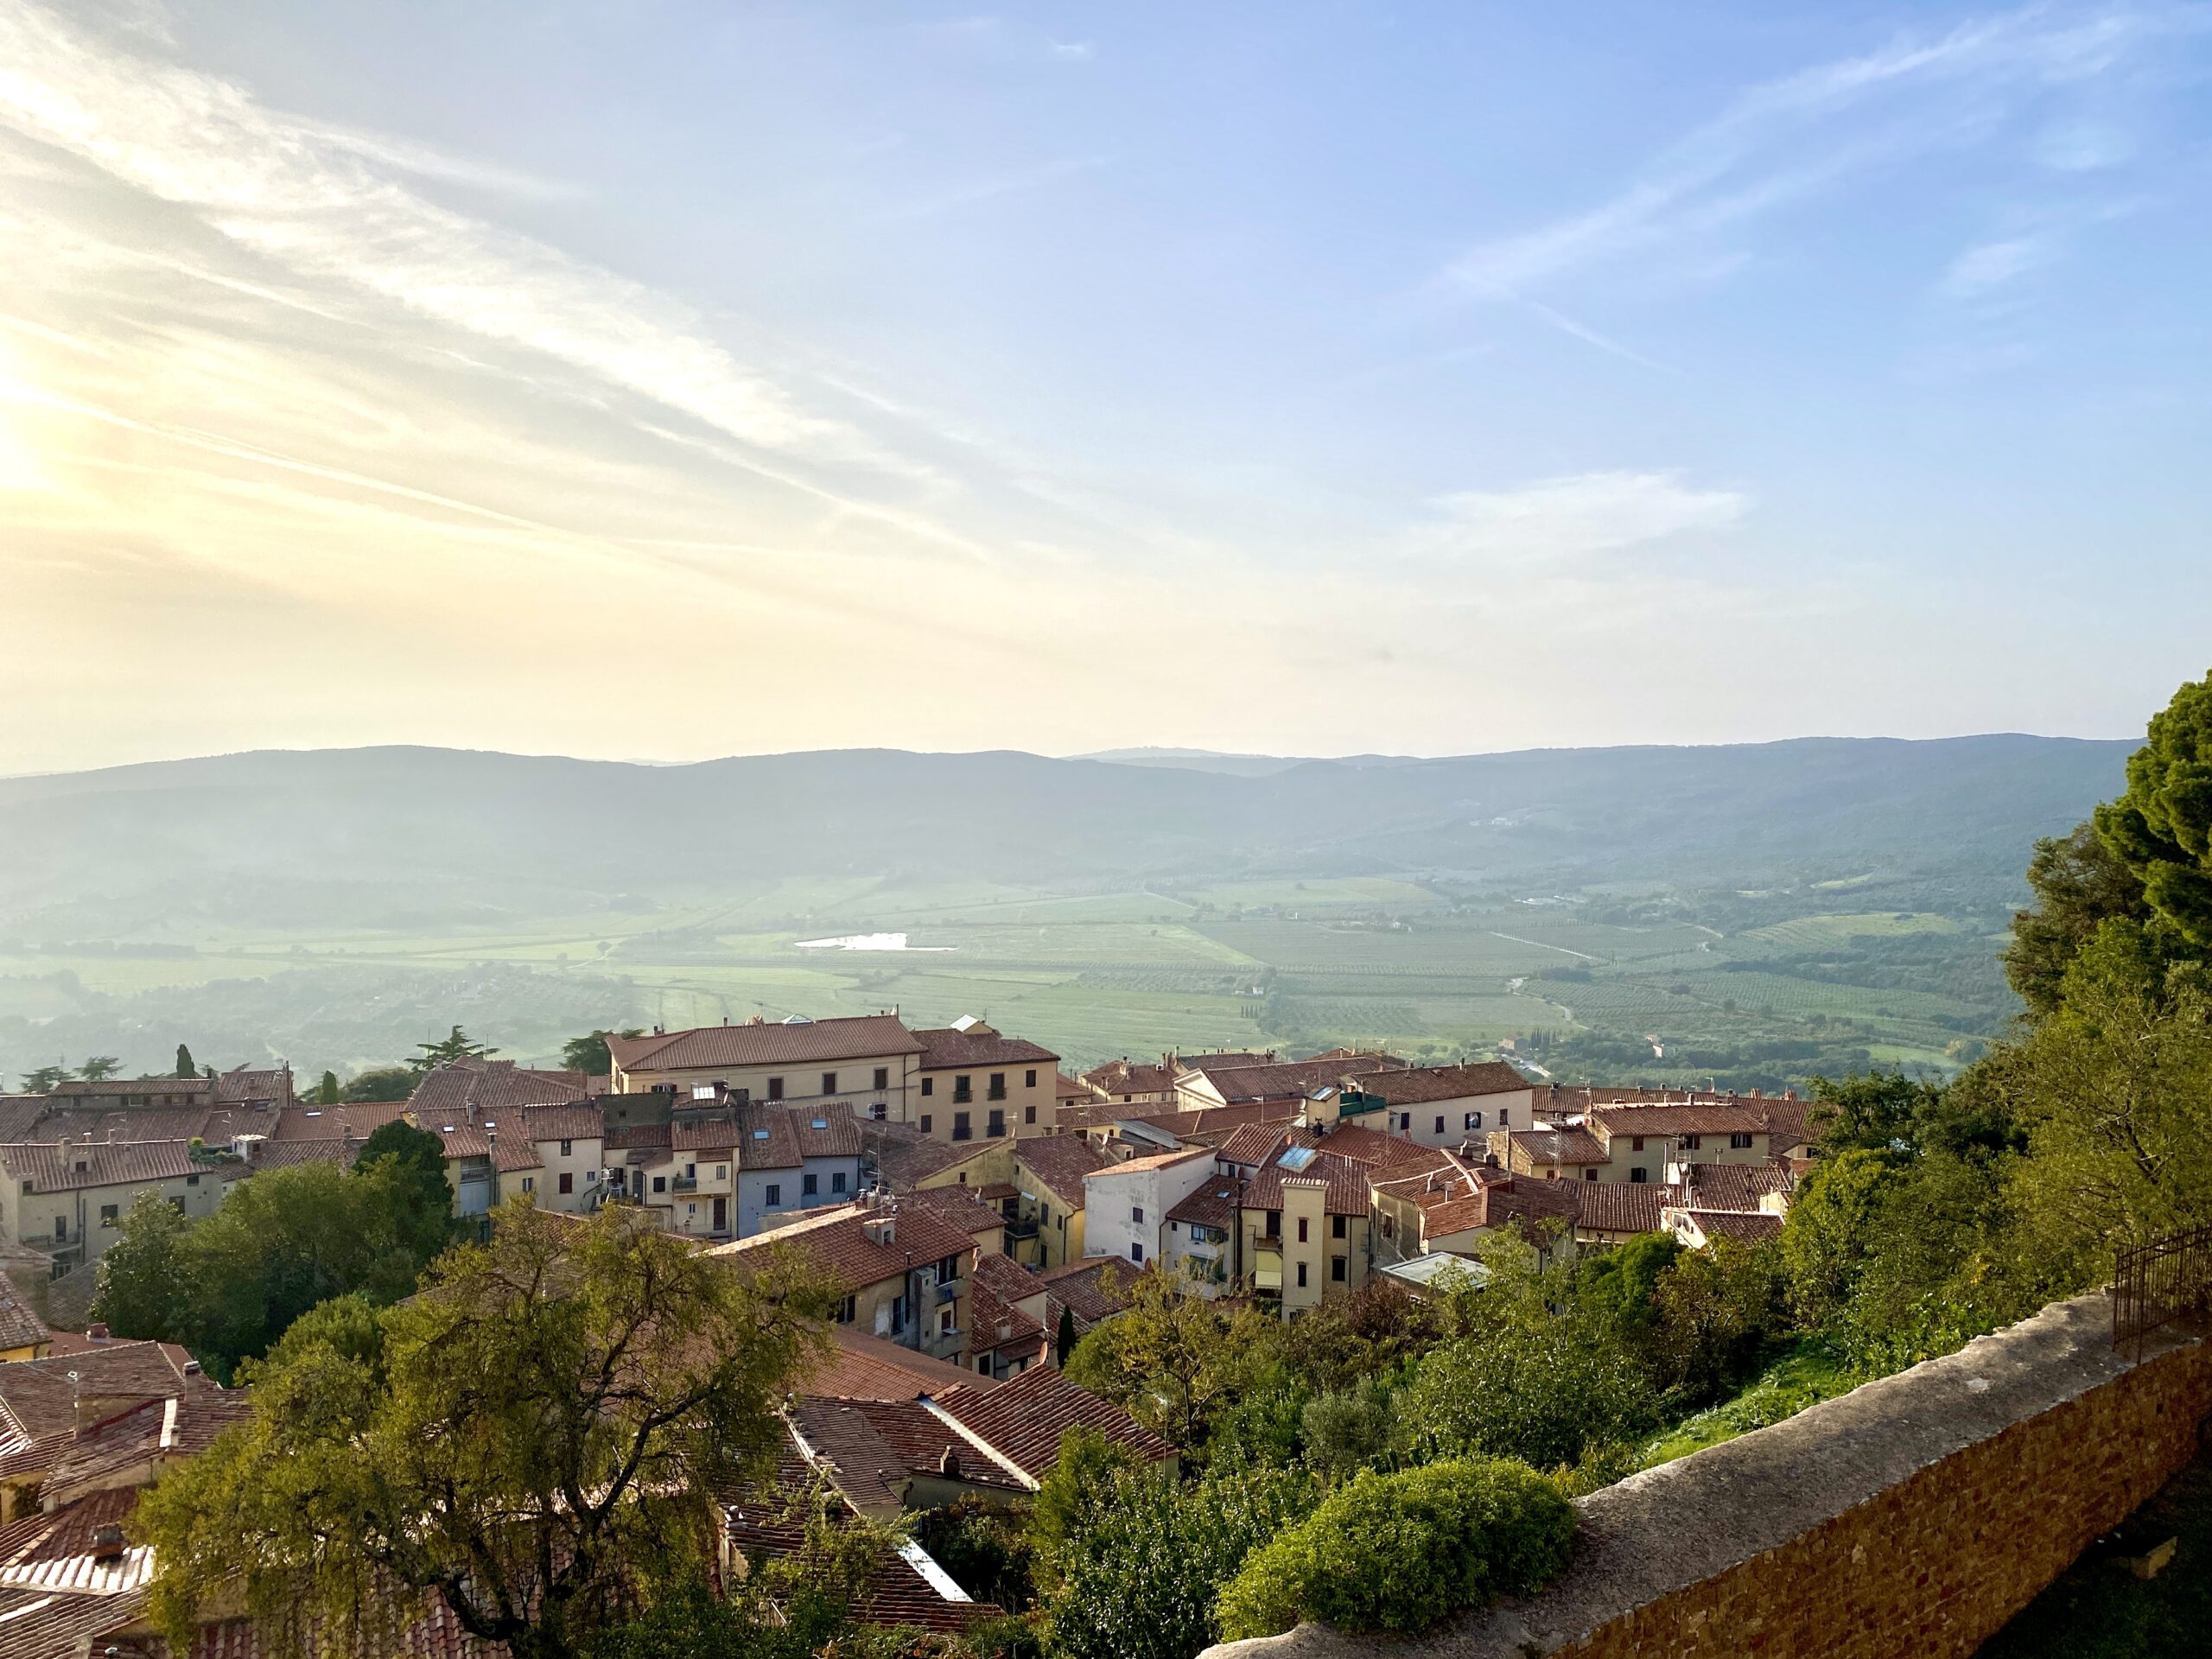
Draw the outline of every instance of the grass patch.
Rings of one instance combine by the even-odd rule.
[[[1735,1397],[1688,1418],[1648,1441],[1643,1449],[1642,1467],[1653,1467],[1785,1420],[1814,1404],[1848,1391],[1856,1382],[1833,1347],[1814,1338],[1800,1340]]]

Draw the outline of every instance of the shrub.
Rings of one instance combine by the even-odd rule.
[[[1440,1463],[1389,1475],[1363,1472],[1341,1487],[1301,1522],[1251,1554],[1220,1596],[1216,1612],[1225,1640],[1275,1634],[1307,1618],[1354,1631],[1421,1630],[1455,1611],[1484,1605],[1500,1595],[1529,1593],[1558,1575],[1568,1560],[1575,1520],[1572,1507],[1554,1485],[1522,1464],[1499,1461]]]

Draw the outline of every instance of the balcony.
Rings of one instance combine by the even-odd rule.
[[[1039,1231],[1039,1222],[1033,1217],[1026,1218],[1009,1218],[1004,1224],[1004,1236],[1010,1243],[1036,1238]]]
[[[962,1353],[965,1346],[966,1331],[955,1328],[950,1330],[927,1332],[921,1334],[919,1351],[931,1357],[942,1360],[950,1359]]]
[[[1007,1133],[1007,1126],[1002,1122],[992,1122],[986,1127],[986,1138],[1003,1138]]]
[[[965,1281],[958,1279],[940,1281],[935,1288],[935,1302],[941,1306],[954,1302],[966,1289]]]
[[[670,1191],[674,1193],[696,1192],[699,1184],[696,1177],[675,1177],[670,1180]]]

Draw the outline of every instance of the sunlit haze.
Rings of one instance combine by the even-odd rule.
[[[649,760],[846,746],[1074,752],[1145,743],[1301,754],[2012,730],[2123,736],[2204,665],[2212,586],[2207,385],[2212,14],[2198,5],[1027,5],[993,14],[922,5],[0,3],[0,772],[240,749],[403,741]]]

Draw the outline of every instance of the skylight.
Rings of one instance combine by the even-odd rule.
[[[1300,1147],[1294,1147],[1286,1150],[1278,1160],[1278,1166],[1295,1172],[1303,1170],[1310,1162],[1314,1155],[1314,1148]]]

